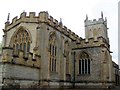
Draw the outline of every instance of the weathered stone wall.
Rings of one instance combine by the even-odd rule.
[[[40,76],[39,71],[40,73],[39,69],[35,68],[33,68],[25,66],[16,65],[14,64],[15,65],[11,64],[4,64],[3,69],[2,67],[3,71],[3,77],[5,80],[4,82],[7,83],[6,80],[9,80],[7,81],[12,81],[16,80],[20,81],[24,80],[22,81],[34,81],[32,82],[36,81],[39,81],[40,80]],[[11,83],[12,85],[12,82],[8,82]]]
[[[0,87],[2,85],[3,75],[3,66],[0,62]]]
[[[67,37],[59,31],[56,30],[58,29],[53,28],[53,27],[43,23],[40,26],[39,31],[40,29],[40,36],[39,43],[39,47],[41,58],[41,79],[46,79],[55,80],[53,79],[59,80],[57,79],[62,80],[66,80],[66,71],[65,66],[66,68],[65,63],[66,65],[65,61],[66,62],[64,59],[64,49],[65,49],[64,47],[65,41],[68,41],[70,46],[70,51],[69,55],[70,67],[69,65],[70,70],[70,74],[72,74],[72,68],[71,70],[72,66],[71,68],[72,62],[71,50],[72,52],[71,48],[71,44],[72,42],[70,38],[68,37]],[[57,59],[57,72],[53,73],[55,72],[50,72],[49,65],[50,64],[49,61],[50,58],[49,53],[49,41],[50,35],[53,33],[55,33],[57,42],[57,57],[56,55]]]
[[[84,49],[76,50],[76,58],[77,56],[76,61],[76,80],[79,81],[97,81],[101,80],[101,74],[102,76],[101,71],[102,67],[101,66],[102,62],[101,64],[101,52],[100,48],[88,48]],[[90,60],[91,58],[90,63],[90,74],[84,75],[79,75],[79,60],[80,60],[79,56],[82,51],[87,52],[90,56]]]
[[[3,66],[1,64],[0,75],[1,81],[2,83],[2,78],[4,78],[4,83],[11,83],[9,84],[18,83],[24,87],[24,85],[34,85],[34,83],[38,83],[39,80],[41,80],[40,84],[44,86],[45,85],[57,86],[61,85],[71,85],[71,81],[69,82],[65,82],[67,78],[66,73],[66,58],[64,54],[65,46],[65,41],[69,41],[69,73],[71,77],[70,80],[73,80],[74,76],[73,63],[74,65],[74,57],[73,53],[75,50],[76,54],[75,59],[76,60],[75,65],[75,80],[79,82],[75,84],[77,85],[81,84],[80,81],[93,81],[94,83],[98,82],[97,83],[101,84],[101,81],[104,80],[113,81],[110,79],[112,76],[112,66],[110,53],[109,42],[105,42],[107,41],[104,39],[108,39],[107,34],[106,20],[100,19],[97,21],[95,20],[91,21],[87,20],[85,23],[86,37],[85,39],[80,38],[80,37],[70,30],[65,26],[62,25],[62,22],[59,23],[58,21],[51,16],[49,16],[47,12],[40,12],[39,16],[35,16],[35,12],[30,12],[28,16],[26,16],[26,12],[23,12],[18,20],[16,16],[12,21],[12,23],[7,24],[6,23],[4,32],[5,34],[4,39],[6,43],[5,43],[4,47],[8,47],[10,46],[10,42],[12,37],[15,33],[21,27],[27,31],[29,32],[31,39],[30,52],[33,55],[29,55],[30,60],[26,60],[22,58],[24,53],[20,52],[19,53],[17,57],[13,57],[13,53],[4,51],[2,54],[6,56],[6,61]],[[49,42],[49,37],[53,32],[56,36],[57,43],[56,68],[56,72],[52,72],[50,71],[50,67]],[[90,64],[90,74],[88,75],[79,75],[79,54],[83,51],[87,52],[90,56],[91,63]],[[39,69],[37,68],[39,67],[34,67],[34,64],[29,62],[31,60],[33,63],[34,56],[35,54],[39,56],[36,60],[40,61],[40,62]],[[14,62],[17,59],[18,62],[23,60],[24,64],[17,63],[11,64],[13,59]],[[108,53],[106,59],[105,56],[104,49]],[[28,61],[30,65],[26,66],[26,61]],[[34,61],[35,63],[39,63],[39,62]],[[99,24],[97,25],[92,25],[94,24]],[[99,33],[96,31],[98,29]],[[60,80],[64,82],[59,82]],[[93,30],[96,29],[95,31]],[[81,83],[84,84],[86,83]]]

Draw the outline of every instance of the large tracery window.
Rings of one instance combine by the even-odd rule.
[[[27,31],[23,29],[19,29],[16,34],[12,37],[12,43],[14,50],[14,54],[18,54],[18,50],[21,50],[25,52],[23,53],[26,53],[30,51],[30,44],[31,42],[30,37]]]
[[[66,41],[64,47],[64,53],[66,61],[66,74],[69,74],[69,49],[70,49],[68,41]]]
[[[50,55],[50,71],[54,72],[58,71],[56,70],[57,66],[57,62],[56,60],[57,50],[56,41],[56,37],[54,33],[53,35],[50,36],[49,41]]]
[[[84,52],[82,52],[80,56],[79,65],[79,74],[90,74],[90,59],[88,54]]]

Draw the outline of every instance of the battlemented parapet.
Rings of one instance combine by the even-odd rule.
[[[86,41],[86,39],[82,39],[78,44],[76,44],[74,48],[78,49],[77,48],[79,49],[82,48],[92,47],[90,48],[95,47],[105,47],[109,50],[107,51],[110,51],[110,47],[109,44],[107,44],[105,39],[102,37],[98,37],[96,41],[94,38],[91,38]]]
[[[1,58],[2,59],[2,63],[9,63],[17,65],[21,65],[29,67],[38,68],[40,68],[40,55],[38,55],[31,53],[25,53],[21,50],[16,51],[18,52],[13,52],[13,49],[8,47],[3,47],[3,54]]]
[[[88,20],[88,16],[86,14],[86,18],[84,22],[85,22],[85,27],[88,26],[99,24],[104,24],[107,28],[107,21],[106,16],[104,21],[103,12],[101,12],[101,18],[97,19],[99,20],[94,19],[92,20]]]
[[[73,40],[76,40],[76,38],[81,38],[73,32],[65,26],[64,26],[59,22],[51,16],[47,13],[49,12],[42,11],[44,12],[40,12],[37,17],[35,12],[29,12],[29,13],[28,17],[26,12],[22,12],[19,18],[17,17],[19,16],[14,17],[12,20],[12,22],[6,23],[5,26],[6,27],[4,31],[7,31],[17,25],[21,23],[36,23],[40,24],[41,23],[45,23],[50,26],[54,28],[65,35],[65,36],[69,37]]]
[[[99,18],[97,21],[96,19],[90,20],[85,20],[85,26],[87,26],[99,24],[105,24],[103,25],[107,26],[107,19],[104,20],[103,18]]]

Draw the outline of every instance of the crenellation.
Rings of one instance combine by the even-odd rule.
[[[75,41],[77,42],[77,45],[74,47],[78,48],[85,47],[89,47],[100,46],[104,44],[104,46],[108,48],[108,45],[104,42],[104,38],[100,37],[98,38],[97,39],[97,43],[94,39],[94,38],[87,39],[83,39],[78,42],[79,41]],[[80,45],[79,43],[80,41]]]
[[[76,39],[77,41],[78,36],[75,34],[74,36]]]
[[[16,64],[25,65],[25,61],[23,57],[24,57],[24,52],[22,50],[18,50],[18,52],[20,53],[16,54],[20,56],[16,58],[18,58],[15,62]]]
[[[53,19],[54,26],[58,26],[58,21],[55,19]]]
[[[79,39],[81,38],[76,34],[76,38]]]
[[[62,29],[64,34],[68,33],[67,32],[67,27],[65,26],[64,25]]]
[[[44,12],[40,12],[38,16],[35,15],[35,12],[29,12],[29,13],[28,17],[26,14],[28,14],[26,12],[22,12],[19,19],[17,17],[13,18],[12,22],[9,26],[8,29],[12,28],[13,26],[23,21],[26,22],[38,22],[38,21],[42,22],[46,22],[50,25],[57,28],[58,30],[67,34],[68,36],[68,32],[70,34],[72,34],[71,30],[68,30],[66,26],[64,26],[58,22],[58,21],[48,14],[48,12],[42,11]]]
[[[33,57],[33,53],[29,53],[28,56],[28,60],[26,61],[28,66],[33,66],[33,60],[32,62]]]
[[[64,30],[68,31],[67,30],[67,27],[65,26],[63,26]]]
[[[66,32],[65,28],[61,27],[60,28],[60,32],[64,34],[66,33]]]
[[[12,19],[12,23],[14,23],[18,20],[18,16],[17,16]]]
[[[69,34],[67,30],[63,29],[64,30],[64,34],[67,36],[69,36]]]
[[[85,26],[88,25],[93,25],[102,23],[106,22],[103,18],[99,18],[97,21],[96,19],[90,20],[86,20],[85,22]]]
[[[3,47],[2,50],[3,54],[1,58],[2,60],[2,62],[11,62],[12,61],[12,57],[13,49],[8,47]]]
[[[49,15],[48,12],[42,11],[44,12],[40,12],[38,18],[39,16],[39,21],[43,22],[47,22],[48,20]]]
[[[40,56],[35,54],[35,60],[33,60],[33,63],[34,67],[39,67],[40,69]]]
[[[70,33],[74,36],[75,36],[75,33],[73,32]]]
[[[97,42],[98,41],[98,37],[94,37],[94,42]]]
[[[69,36],[69,34],[70,34],[68,30],[69,30],[66,26],[66,35]]]
[[[51,24],[51,19],[49,17],[47,22],[50,26]]]
[[[50,21],[53,22],[53,17],[51,16],[49,16]]]
[[[73,31],[71,34],[72,37],[71,37],[75,42],[77,40],[77,36]]]
[[[100,46],[100,42],[98,43],[99,42],[94,42],[94,38],[89,38],[91,39],[84,39],[80,40],[80,45],[77,40],[77,44],[78,43],[76,47],[79,48],[83,47],[87,47]]]
[[[35,61],[33,61],[33,53],[25,53],[21,50],[18,50],[18,53],[19,57],[13,58],[13,54],[12,53],[8,53],[12,51],[12,49],[6,48],[8,49],[3,49],[4,53],[5,53],[2,58],[2,62],[7,63],[13,63],[17,65],[18,63],[18,65],[31,66],[32,68],[32,66],[39,68],[40,68],[40,56],[39,55],[35,55],[35,59],[34,57]],[[25,56],[26,54],[26,58]],[[34,64],[35,65],[33,65],[33,64]]]
[[[69,29],[68,28],[68,32],[70,35],[72,31]]]
[[[29,16],[30,18],[34,18],[35,16],[35,12],[29,12]]]
[[[77,35],[77,41],[80,42],[81,42],[81,38]]]
[[[61,27],[62,28],[58,23],[58,26],[56,28],[59,30],[57,31],[61,31]]]
[[[77,42],[77,44],[81,44],[81,40],[80,37],[77,36],[76,44]]]
[[[6,29],[10,24],[10,22],[5,22],[5,31]]]
[[[85,39],[85,43],[88,43],[88,39],[86,37]]]
[[[80,38],[79,37],[78,35],[74,33],[74,36],[76,40]]]
[[[20,18],[25,18],[27,13],[26,12],[22,12],[20,16]]]
[[[55,26],[54,19],[52,16],[49,16],[48,19],[49,20],[48,23],[52,26],[54,27]]]
[[[75,34],[75,33],[71,31],[70,36],[72,36],[72,38]]]

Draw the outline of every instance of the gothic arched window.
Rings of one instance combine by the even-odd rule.
[[[26,29],[21,28],[12,36],[11,43],[11,44],[14,50],[14,54],[18,54],[18,50],[21,50],[25,52],[23,53],[26,53],[30,51],[30,45],[31,41],[29,33],[25,30]]]
[[[69,74],[69,54],[70,50],[68,49],[70,49],[68,41],[66,41],[64,45],[64,54],[66,61],[66,74]]]
[[[79,74],[90,74],[90,60],[89,56],[86,52],[82,52],[80,55],[79,64]]]
[[[49,64],[50,68],[50,71],[55,72],[57,71],[56,67],[57,69],[57,63],[56,59],[57,51],[56,38],[55,32],[54,34],[50,35],[49,40],[49,45],[50,59],[50,66]]]

